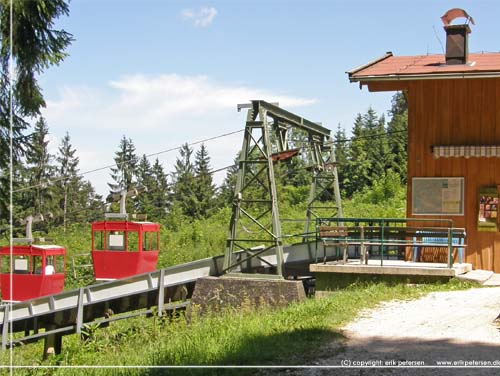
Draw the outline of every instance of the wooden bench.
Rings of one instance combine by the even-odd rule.
[[[344,226],[319,226],[319,235],[323,242],[324,252],[324,263],[326,263],[326,246],[335,247],[337,251],[337,258],[339,258],[339,250],[342,249],[343,251],[343,256],[342,258],[344,263],[347,262],[347,251],[350,244],[347,240],[349,235],[348,231],[348,227]]]

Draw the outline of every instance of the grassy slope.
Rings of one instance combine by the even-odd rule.
[[[186,323],[183,314],[173,320],[163,319],[141,318],[113,323],[110,327],[93,331],[89,340],[83,341],[76,335],[64,337],[62,354],[46,362],[40,362],[43,346],[42,342],[13,350],[14,364],[19,365],[160,365],[228,365],[305,364],[321,355],[321,348],[328,342],[342,338],[339,328],[348,321],[352,320],[361,309],[374,307],[383,300],[402,299],[412,299],[430,291],[462,289],[470,286],[456,281],[445,284],[433,284],[412,286],[376,284],[352,286],[330,298],[320,299],[308,299],[304,302],[276,311],[272,310],[228,312],[221,316],[206,317]],[[147,374],[161,371],[134,368],[118,370],[99,370],[98,374]],[[182,370],[169,370],[173,374],[221,374],[222,370]],[[47,374],[48,369],[19,369],[14,374]],[[71,375],[80,372],[74,369],[55,369],[50,371],[57,375]],[[0,354],[0,363],[9,364],[8,352]],[[232,374],[235,370],[225,370],[224,374]],[[80,373],[89,374],[88,369]]]

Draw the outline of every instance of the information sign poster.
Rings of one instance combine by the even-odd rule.
[[[464,215],[464,178],[461,177],[457,178],[415,178],[412,179],[412,214],[417,215]]]
[[[498,191],[497,187],[482,187],[479,191],[479,195],[478,199],[479,203],[478,220],[478,231],[497,231],[498,215],[498,208],[499,198]]]

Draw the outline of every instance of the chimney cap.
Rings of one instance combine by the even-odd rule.
[[[468,26],[469,22],[475,25],[474,19],[464,10],[460,8],[453,8],[449,10],[441,17],[441,19],[445,27],[451,26],[450,24],[454,19],[458,18],[463,17],[467,19],[467,24]]]
[[[464,33],[459,30],[465,30],[466,33],[470,34],[471,32],[471,30],[468,24],[461,24],[457,25],[446,25],[443,27],[447,34],[450,32],[454,32]]]

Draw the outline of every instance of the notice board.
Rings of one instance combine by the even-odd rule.
[[[464,215],[464,177],[452,177],[448,178],[444,177],[414,177],[412,180],[412,215]]]

